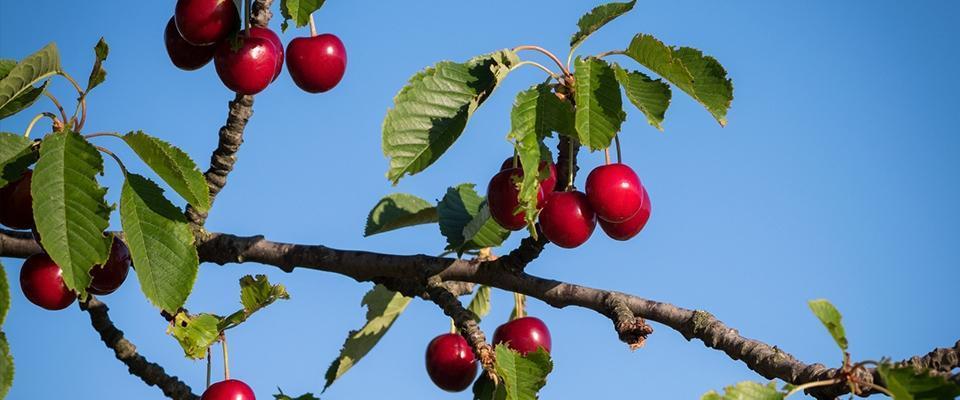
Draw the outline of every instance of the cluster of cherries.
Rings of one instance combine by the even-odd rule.
[[[164,35],[167,52],[174,65],[183,70],[197,70],[213,59],[218,76],[226,87],[239,94],[252,95],[263,90],[278,77],[283,68],[285,56],[284,46],[277,34],[268,28],[252,27],[241,31],[240,13],[232,0],[177,0],[174,15],[167,24]],[[344,75],[347,60],[345,47],[337,36],[328,33],[292,39],[286,49],[286,64],[290,75],[297,86],[310,93],[326,92],[338,84]]]
[[[48,310],[61,310],[72,304],[77,298],[77,294],[66,286],[62,276],[62,269],[45,253],[39,253],[26,258],[20,272],[20,284],[25,297],[34,304]],[[30,188],[32,180],[32,171],[27,171],[23,176],[0,189],[0,224],[13,229],[31,230],[37,242],[41,241],[34,222]],[[102,265],[96,265],[90,272],[92,279],[87,291],[96,295],[107,295],[117,290],[126,279],[131,265],[131,257],[127,246],[119,239],[114,236],[108,260]]]
[[[447,333],[435,337],[428,345],[426,352],[426,366],[427,372],[433,382],[441,389],[452,392],[460,392],[469,387],[476,377],[478,361],[470,345],[463,336],[457,333]],[[521,317],[508,322],[495,329],[493,341],[494,345],[504,343],[510,348],[524,355],[541,347],[549,353],[551,349],[551,337],[547,326],[539,319],[535,317]]]
[[[541,161],[539,171],[549,170],[548,176],[540,182],[538,194],[539,222],[543,235],[550,241],[563,248],[575,248],[586,242],[592,234],[598,222],[605,233],[615,240],[625,241],[637,235],[647,223],[651,212],[651,205],[648,193],[633,170],[621,162],[603,165],[592,170],[586,181],[586,193],[575,190],[556,190],[557,174],[555,165],[549,161]],[[503,162],[500,172],[493,176],[487,188],[487,201],[493,219],[504,228],[510,230],[521,230],[526,226],[525,213],[520,207],[518,183],[523,180],[523,170],[518,160],[512,157]]]

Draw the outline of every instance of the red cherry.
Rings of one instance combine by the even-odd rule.
[[[287,56],[286,60],[288,71],[295,84],[303,90],[310,93],[326,92],[336,86],[343,77],[347,62],[347,55],[344,45],[337,36],[328,33],[310,37],[302,37],[293,39],[287,46]]]
[[[28,257],[20,270],[20,282],[21,288],[26,298],[33,303],[47,310],[61,310],[71,305],[76,298],[76,294],[67,287],[62,277],[62,269],[46,254],[42,253]]]
[[[175,25],[174,17],[171,17],[165,29],[164,36],[164,40],[167,53],[173,64],[180,69],[189,71],[199,69],[208,63],[213,57],[216,50],[216,44],[198,46],[191,44],[182,38]]]
[[[32,205],[32,196],[30,190],[32,179],[32,171],[27,171],[24,175],[17,180],[9,183],[0,190],[0,224],[15,229],[33,229],[34,223]]]
[[[470,386],[477,374],[477,361],[470,345],[460,334],[448,333],[435,337],[428,345],[426,352],[426,366],[427,372],[433,382],[443,390],[451,392],[461,392]]]
[[[255,396],[251,388],[242,381],[234,379],[229,379],[210,385],[201,396],[201,400],[255,400]]]
[[[191,44],[199,46],[211,45],[221,41],[240,28],[240,14],[233,0],[177,0],[174,17],[176,26],[182,38]]]
[[[493,176],[487,187],[487,202],[493,219],[504,228],[510,230],[521,230],[526,226],[525,215],[524,211],[514,214],[519,206],[517,183],[522,180],[523,172],[521,168],[512,168],[510,169],[501,171]],[[538,190],[538,204],[542,203],[544,197],[542,188]]]
[[[252,27],[250,31],[250,36],[263,38],[268,40],[273,44],[276,49],[277,59],[276,67],[273,79],[274,81],[279,76],[282,70],[284,62],[284,47],[278,35],[270,29],[261,27]]]
[[[574,248],[586,242],[592,234],[596,226],[596,216],[585,195],[577,190],[569,192],[556,192],[549,197],[539,216],[540,225],[544,236],[552,242],[563,248]]]
[[[543,321],[535,317],[527,317],[517,318],[500,326],[495,330],[493,342],[496,345],[502,343],[506,343],[508,347],[524,355],[530,352],[536,351],[539,347],[543,347],[548,353],[551,351],[551,338],[549,330]]]
[[[541,187],[544,193],[547,194],[552,193],[555,189],[557,178],[557,170],[554,163],[542,160],[539,165],[539,171],[543,171],[544,167],[548,167],[550,172],[549,176],[541,182]],[[501,164],[501,170],[513,168],[514,161],[514,157],[509,157]],[[517,158],[517,168],[522,168],[522,165]]]
[[[114,236],[109,257],[103,266],[98,265],[94,266],[90,272],[92,277],[91,283],[87,290],[94,295],[107,295],[112,293],[120,287],[127,277],[131,262],[131,258],[128,247],[119,239]]]
[[[612,222],[623,222],[636,214],[642,205],[643,199],[641,183],[635,172],[625,164],[616,163],[601,166],[594,169],[589,175],[586,181],[586,192],[588,200],[599,218]]]
[[[238,94],[252,95],[264,90],[273,80],[276,70],[276,65],[279,54],[271,41],[262,37],[247,36],[243,33],[239,33],[231,38],[220,43],[215,54],[214,61],[217,73],[224,85]]]
[[[620,223],[613,223],[601,219],[598,221],[603,231],[610,237],[616,240],[624,241],[630,239],[638,234],[642,230],[649,219],[651,212],[651,205],[648,193],[645,188],[641,187],[643,195],[643,202],[639,211],[636,215]]]

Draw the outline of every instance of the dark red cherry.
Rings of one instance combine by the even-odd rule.
[[[461,392],[470,386],[477,374],[477,361],[470,345],[460,334],[448,333],[436,337],[429,343],[426,352],[426,366],[427,372],[433,382],[443,390],[451,392]]]
[[[127,277],[131,262],[131,258],[128,247],[119,239],[114,236],[109,257],[107,261],[102,266],[98,265],[94,266],[90,272],[92,279],[87,291],[95,295],[107,295],[112,293],[120,287]]]
[[[191,44],[199,46],[214,44],[221,41],[240,28],[240,17],[238,9],[233,0],[178,0],[175,9],[175,23],[181,37]]]
[[[315,36],[295,38],[287,46],[286,60],[288,71],[295,84],[303,90],[310,93],[326,92],[336,86],[343,77],[347,62],[347,55],[344,45],[337,36],[328,33]]]
[[[60,310],[70,306],[77,297],[74,292],[67,287],[62,277],[62,269],[46,254],[42,253],[31,256],[25,260],[20,272],[20,283],[22,291],[27,299],[33,303],[47,310]]]
[[[255,396],[251,388],[242,381],[234,379],[229,379],[210,385],[201,396],[201,400],[255,400]]]
[[[173,16],[165,27],[164,40],[167,53],[173,64],[180,69],[189,71],[198,69],[202,67],[212,60],[216,49],[216,44],[198,46],[191,44],[182,38],[176,27]]]
[[[601,219],[598,221],[603,231],[610,237],[616,240],[624,241],[630,239],[638,234],[642,230],[649,219],[651,212],[651,205],[649,196],[645,188],[642,187],[643,198],[643,202],[640,209],[637,214],[623,222],[617,223],[609,222]]]
[[[622,222],[635,215],[642,204],[643,198],[640,180],[632,169],[626,165],[621,163],[602,165],[594,169],[589,175],[586,181],[586,195],[591,205],[599,218],[612,222]]]
[[[578,191],[555,192],[547,200],[545,205],[541,211],[539,217],[540,226],[545,237],[557,245],[564,248],[573,248],[579,246],[588,240],[595,228],[597,222],[595,214],[588,201],[586,195]]]
[[[272,42],[262,37],[248,36],[243,33],[239,33],[229,39],[221,42],[217,49],[214,59],[217,74],[226,87],[239,94],[252,95],[264,90],[274,79],[277,60],[280,55]]]
[[[523,178],[523,171],[519,168],[510,168],[512,169],[503,170],[494,175],[487,187],[487,202],[493,219],[504,228],[510,230],[522,230],[526,225],[525,216],[525,212],[514,213],[519,206],[518,197],[519,193],[517,185]],[[544,195],[542,189],[538,189],[538,204],[543,202]]]
[[[543,347],[545,351],[551,352],[551,338],[549,330],[542,320],[535,317],[528,316],[510,321],[500,326],[495,330],[493,341],[494,345],[502,343],[506,343],[508,347],[524,355],[530,352],[536,351],[539,347]]]
[[[279,76],[282,70],[284,62],[284,46],[277,34],[273,31],[267,28],[259,27],[252,27],[249,34],[254,37],[260,37],[268,40],[273,43],[276,49],[277,59],[276,68],[273,79],[274,80]]]
[[[544,193],[548,194],[552,193],[555,189],[557,178],[557,170],[555,164],[546,160],[542,160],[539,165],[539,171],[543,171],[544,168],[549,168],[549,176],[541,182],[541,186]],[[513,168],[514,161],[514,157],[509,157],[501,164],[501,170]],[[517,158],[517,168],[522,168],[522,165]]]
[[[17,180],[10,182],[0,190],[0,224],[15,229],[33,229],[34,223],[32,205],[32,197],[30,189],[32,178],[32,171],[27,171],[24,175]]]

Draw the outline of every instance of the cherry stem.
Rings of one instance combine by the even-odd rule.
[[[107,149],[100,146],[93,146],[99,151],[112,157],[117,163],[125,176],[128,175],[128,171],[123,163],[117,155],[111,151]]]
[[[86,101],[85,99],[86,93],[72,76],[71,76],[66,72],[59,73],[72,84],[77,91],[79,96],[77,109],[75,111],[73,118],[75,119],[78,112],[82,112],[81,117],[74,130],[79,132],[82,128],[85,122],[87,112]],[[65,125],[68,121],[64,121]]]
[[[609,165],[610,163],[610,157],[609,148],[606,148],[604,149],[605,165]]]
[[[98,132],[96,133],[95,133],[84,135],[84,138],[88,139],[97,137],[110,136],[118,138],[123,139],[123,136],[116,132]]]
[[[526,316],[525,307],[525,300],[522,294],[515,292],[514,291],[515,311],[514,319],[522,318]]]
[[[48,112],[42,112],[34,117],[29,124],[25,132],[24,137],[29,138],[31,132],[33,128],[38,121],[44,117],[48,117],[55,123],[57,120],[56,115]]]
[[[206,386],[208,389],[211,383],[211,373],[212,369],[211,366],[212,362],[211,361],[211,353],[209,349],[207,351],[206,376]]]
[[[60,113],[64,123],[66,123],[68,117],[67,117],[64,109],[58,100],[52,94],[45,90],[44,95],[48,97],[54,104],[58,109]]]
[[[521,45],[523,46],[518,46],[513,49],[514,52],[525,50],[530,50],[537,51],[541,53],[546,55],[553,60],[556,64],[563,72],[566,77],[572,75],[566,66],[554,54],[547,50],[539,46],[533,45]]]
[[[801,392],[807,389],[816,387],[833,385],[841,382],[841,379],[837,378],[833,379],[820,381],[809,382],[795,387],[787,393],[784,397],[785,398],[795,393]]]
[[[244,0],[244,11],[245,21],[244,19],[245,34],[248,38],[250,35],[251,21],[251,12],[252,0]]]
[[[224,380],[230,380],[229,363],[229,357],[227,341],[226,336],[223,332],[220,336],[221,342],[223,355],[224,375]]]
[[[610,55],[620,55],[625,54],[625,51],[621,50],[611,50],[613,51],[609,51],[598,54],[592,57],[596,58],[603,58]]]
[[[455,322],[453,318],[450,318],[450,333],[455,334],[458,332]]]
[[[560,81],[560,77],[554,72],[548,68],[539,63],[532,61],[525,60],[520,62],[512,67],[511,70],[518,68],[524,65],[529,65],[534,66],[542,70],[548,74],[551,78]]]
[[[570,191],[574,186],[574,152],[574,139],[571,138],[568,140],[569,144],[568,169],[568,181],[566,186],[565,191]]]
[[[615,134],[614,138],[615,142],[617,159],[617,163],[622,163],[621,145],[620,143],[619,136]]]
[[[311,35],[311,37],[317,36],[317,31],[315,21],[312,12],[310,15],[309,13],[309,27]]]
[[[519,157],[518,152],[516,148],[514,148],[514,152],[513,156],[512,165],[513,168],[518,168],[519,166]]]

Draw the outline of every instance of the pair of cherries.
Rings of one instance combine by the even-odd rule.
[[[478,361],[470,345],[462,335],[455,333],[448,333],[437,336],[429,343],[426,352],[426,366],[429,377],[439,388],[451,392],[457,392],[465,390],[476,379]],[[543,347],[548,353],[551,349],[551,338],[548,328],[540,319],[533,317],[521,317],[508,322],[498,327],[494,333],[494,346],[503,342],[510,348],[524,355]]]
[[[217,73],[224,85],[238,94],[253,95],[263,90],[278,77],[286,60],[287,68],[296,85],[307,92],[314,93],[326,92],[336,86],[343,77],[346,66],[346,51],[343,44],[337,36],[328,34],[296,38],[289,43],[286,49],[286,58],[283,44],[277,34],[268,28],[253,27],[246,31],[240,31],[240,12],[231,0],[178,0],[173,17],[168,21],[164,35],[167,52],[174,65],[185,70],[197,70],[213,59]]]

